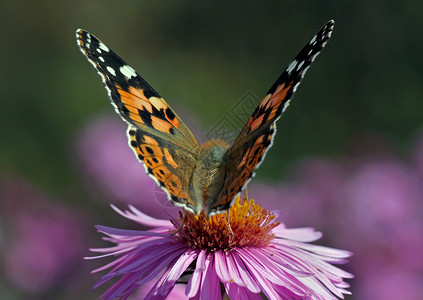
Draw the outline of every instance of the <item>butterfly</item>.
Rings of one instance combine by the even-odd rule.
[[[108,93],[109,98],[116,111],[128,125],[127,133],[129,144],[136,156],[144,165],[146,171],[166,193],[171,203],[197,215],[204,210],[207,217],[227,211],[254,175],[254,171],[261,163],[272,144],[276,129],[276,122],[288,106],[298,86],[311,64],[330,39],[334,26],[334,21],[332,20],[324,25],[288,66],[272,86],[252,114],[232,144],[218,139],[210,140],[201,145],[181,119],[160,95],[130,66],[96,37],[87,31],[79,29],[76,32],[77,43],[81,51],[95,68],[101,77]]]

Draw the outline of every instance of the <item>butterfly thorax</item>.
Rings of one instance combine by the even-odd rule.
[[[191,196],[198,205],[197,210],[199,212],[204,209],[207,211],[209,206],[219,195],[222,189],[224,182],[224,171],[225,153],[229,146],[227,143],[221,140],[210,140],[201,146],[198,162],[198,164],[195,170],[192,182]]]

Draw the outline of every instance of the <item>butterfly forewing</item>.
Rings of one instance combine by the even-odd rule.
[[[254,174],[254,170],[259,166],[268,150],[271,146],[273,137],[276,131],[276,127],[275,123],[288,106],[297,88],[309,67],[316,57],[325,46],[331,35],[334,25],[334,21],[332,20],[325,25],[318,32],[300,52],[276,81],[269,90],[267,94],[253,113],[231,147],[227,150],[226,177],[220,198],[208,208],[209,215],[220,213],[228,209],[237,195],[243,188]]]
[[[117,112],[128,124],[148,131],[152,134],[166,139],[187,151],[195,153],[198,149],[199,145],[192,133],[177,115],[152,87],[137,73],[116,54],[93,35],[83,30],[78,29],[76,33],[78,44],[82,52],[97,70],[103,81],[109,94],[109,97]]]
[[[196,203],[189,195],[189,185],[197,163],[200,146],[192,133],[177,115],[151,86],[116,54],[93,35],[83,30],[77,30],[76,34],[79,47],[82,52],[95,67],[102,78],[109,95],[110,100],[118,114],[129,124],[128,133],[129,144],[140,161],[144,163],[147,173],[167,192],[170,201],[176,205],[181,206],[190,211],[196,212]]]

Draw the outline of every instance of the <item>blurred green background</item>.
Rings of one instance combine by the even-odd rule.
[[[285,170],[294,162],[305,156],[335,156],[356,151],[356,141],[375,136],[385,138],[396,153],[405,153],[422,126],[423,96],[423,25],[423,2],[414,0],[398,1],[196,1],[21,1],[3,0],[0,5],[0,23],[3,29],[0,51],[1,78],[0,141],[0,176],[18,176],[30,181],[49,194],[89,211],[101,206],[92,203],[75,162],[75,136],[96,115],[113,111],[99,77],[78,50],[75,40],[75,30],[82,27],[97,36],[137,70],[168,102],[192,126],[205,133],[249,91],[260,99],[286,66],[322,25],[332,18],[337,22],[330,42],[309,71],[288,111],[279,122],[275,144],[256,176],[263,180],[277,181],[283,179]]]

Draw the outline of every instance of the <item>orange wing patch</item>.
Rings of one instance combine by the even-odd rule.
[[[252,115],[247,123],[250,131],[256,130],[269,121],[274,121],[278,116],[281,110],[280,109],[281,105],[287,105],[286,97],[288,92],[292,87],[293,81],[287,85],[284,83],[277,87],[276,91],[272,94],[268,94],[261,102],[257,110],[257,114]]]
[[[150,125],[155,129],[163,132],[172,134],[173,128],[179,129],[180,123],[178,119],[163,99],[156,97],[147,98],[142,89],[130,86],[127,92],[121,86],[117,85],[116,86],[117,91],[124,106],[129,112],[131,120],[137,123],[144,125],[147,123],[143,120],[143,116],[150,120],[151,124]]]
[[[176,168],[180,166],[178,165],[170,154],[168,149],[166,148],[163,149],[163,150],[165,154],[167,162],[173,167]]]
[[[147,98],[146,98],[142,89],[138,89],[133,87],[129,87],[129,91],[127,92],[122,89],[119,85],[116,85],[119,95],[120,93],[121,100],[126,106],[128,109],[131,108],[138,110],[139,109],[146,110],[151,113],[153,112],[152,107],[152,106]]]
[[[165,112],[166,116],[166,118],[175,128],[179,129],[180,123],[178,119],[179,118],[176,118],[174,114],[170,109],[166,102],[161,98],[153,97],[152,97],[149,99],[152,104],[157,110],[161,110]]]
[[[163,120],[159,118],[158,118],[153,115],[152,117],[151,115],[151,125],[152,125],[154,129],[158,130],[161,132],[171,133],[174,126],[167,120]]]

